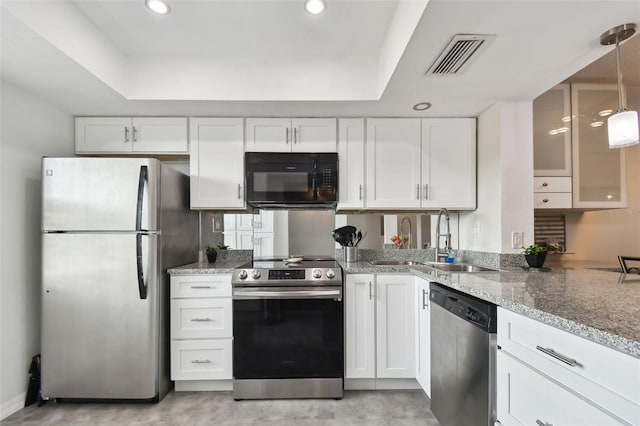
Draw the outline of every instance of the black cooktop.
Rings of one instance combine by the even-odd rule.
[[[293,257],[289,258],[258,258],[240,266],[239,269],[292,269],[299,268],[332,268],[339,269],[339,264],[332,258],[323,257]],[[295,261],[300,258],[303,258],[299,261]]]

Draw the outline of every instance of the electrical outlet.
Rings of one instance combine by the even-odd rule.
[[[479,223],[475,223],[472,228],[472,238],[474,239],[478,239],[480,236],[480,225]]]
[[[512,247],[514,249],[518,249],[523,247],[523,233],[521,232],[515,232],[515,231],[511,233]]]

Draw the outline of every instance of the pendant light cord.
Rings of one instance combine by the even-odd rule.
[[[622,86],[621,81],[622,79],[620,63],[620,56],[619,39],[619,35],[616,35],[616,53],[617,75],[617,81],[618,95],[619,107],[618,112],[624,111],[622,93]]]

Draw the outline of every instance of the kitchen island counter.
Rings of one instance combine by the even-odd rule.
[[[443,273],[427,266],[414,265],[400,266],[375,266],[366,261],[348,263],[340,261],[345,273],[410,273],[427,280],[436,281],[452,288],[496,304],[504,308],[630,355],[640,358],[640,275],[619,273],[582,268],[554,267],[549,272],[527,271],[519,267],[493,272],[465,273]]]

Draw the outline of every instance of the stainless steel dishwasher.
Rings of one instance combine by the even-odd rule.
[[[463,426],[494,425],[496,418],[495,410],[496,320],[496,305],[462,293],[434,282],[430,282],[431,316],[431,409],[442,426]]]

